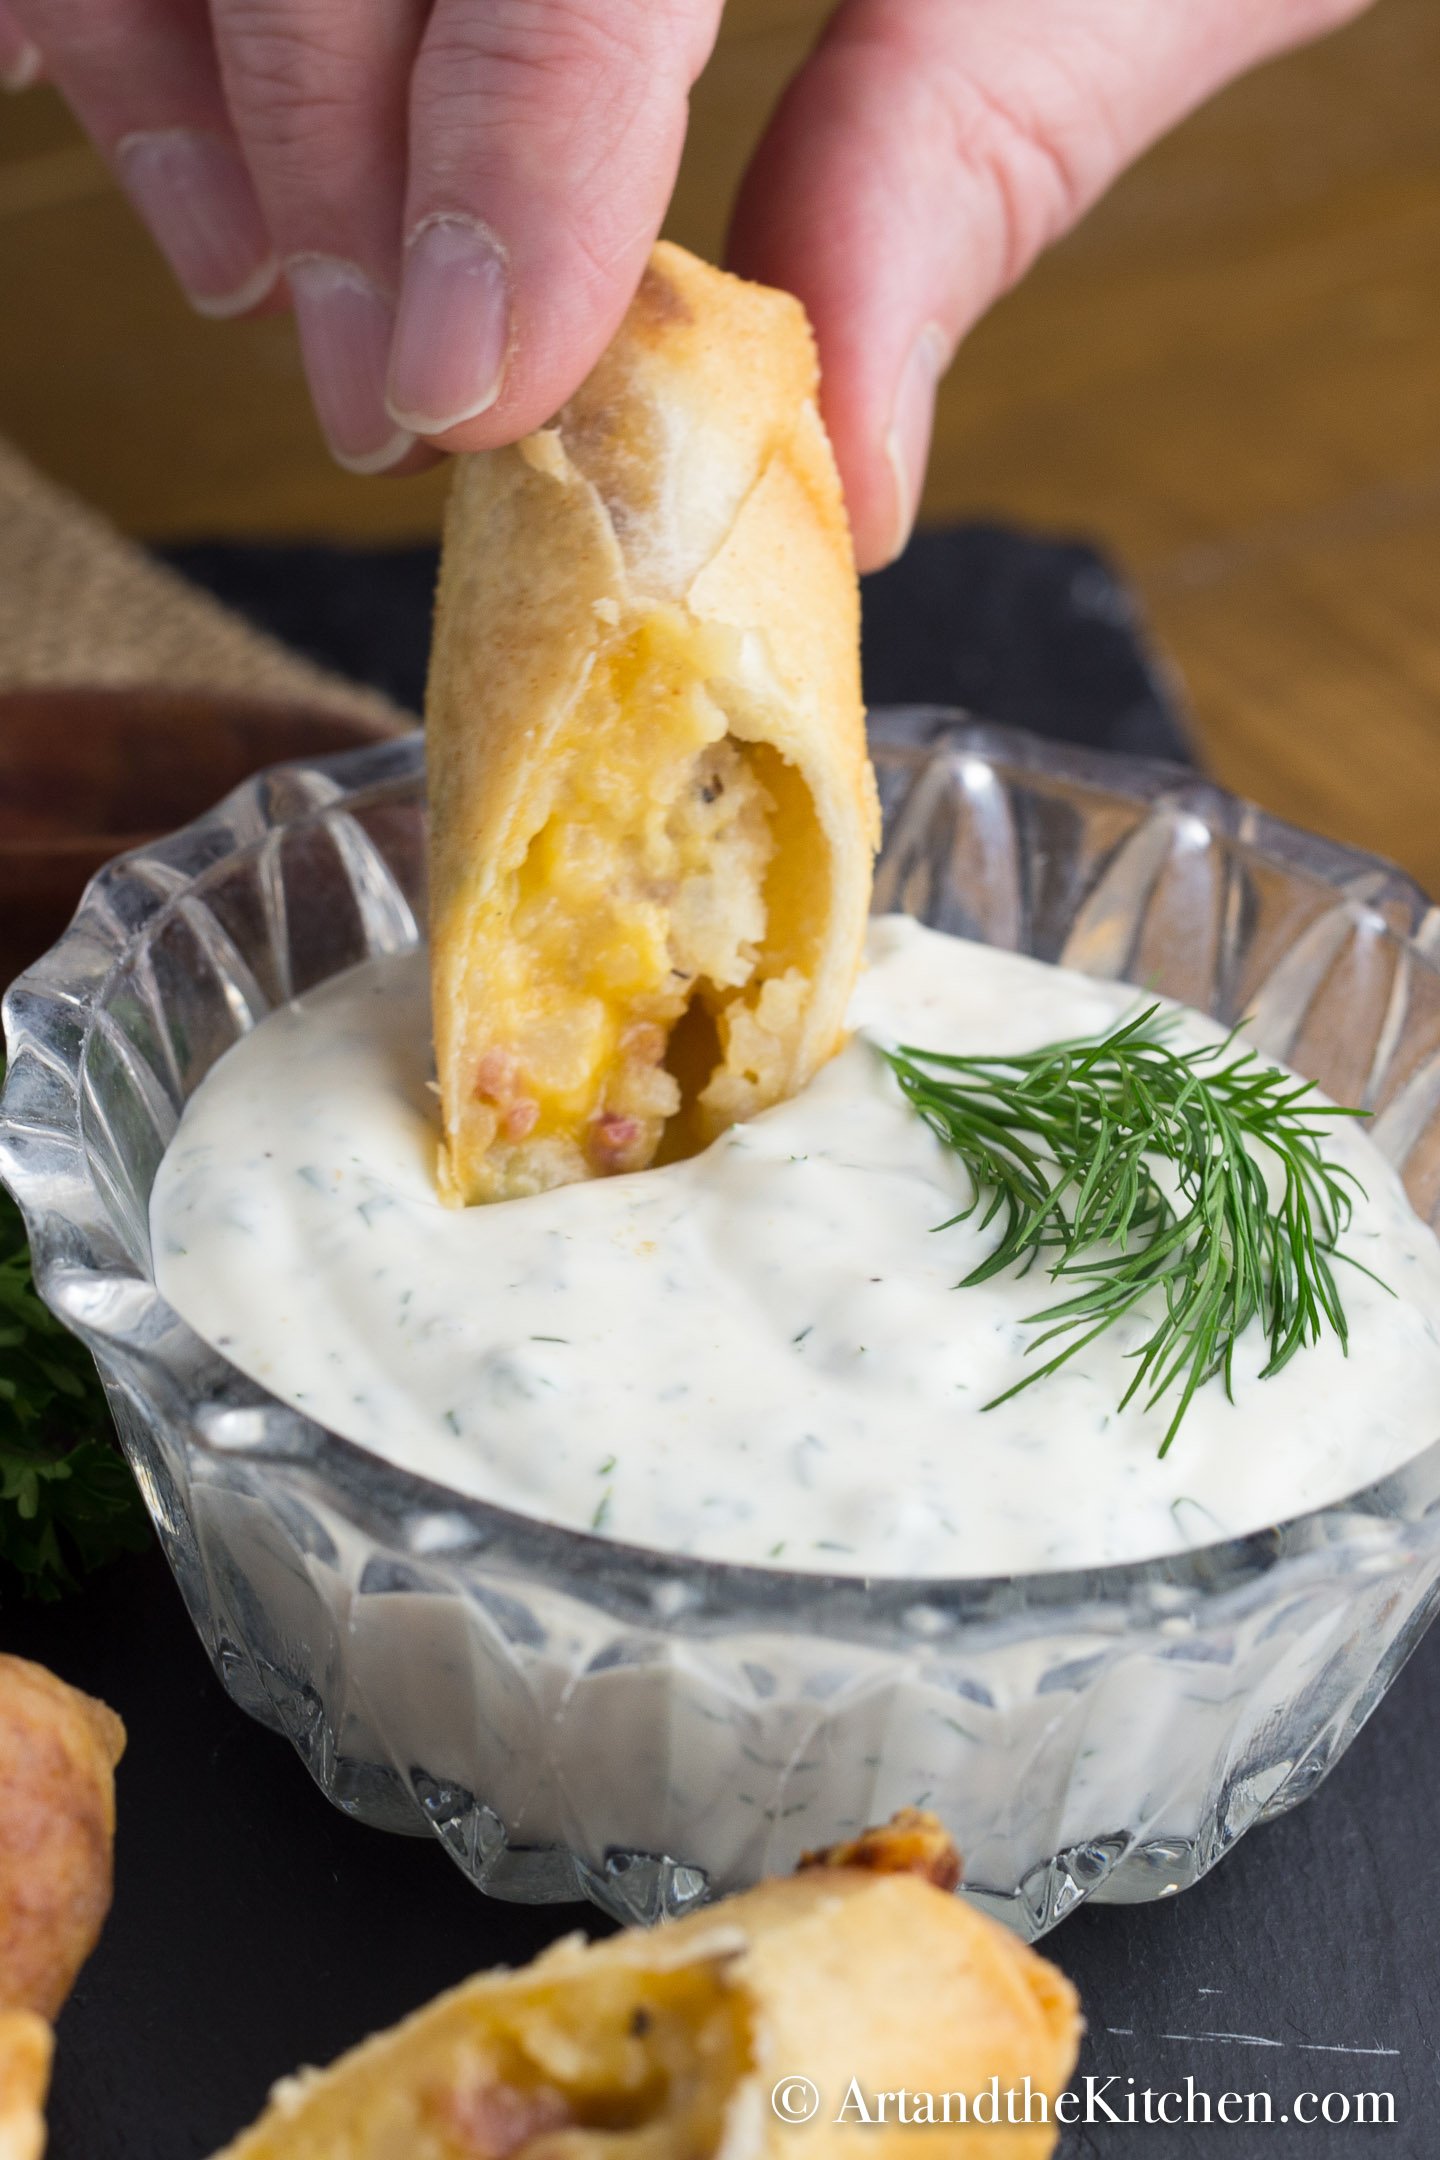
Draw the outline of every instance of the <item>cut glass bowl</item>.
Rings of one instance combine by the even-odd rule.
[[[229,1694],[291,1742],[330,1799],[370,1823],[437,1836],[469,1877],[495,1895],[537,1902],[588,1896],[620,1918],[648,1920],[760,1875],[911,1802],[936,1808],[965,1852],[968,1893],[1033,1938],[1083,1900],[1144,1901],[1192,1884],[1248,1829],[1311,1793],[1373,1708],[1433,1612],[1440,1575],[1440,1417],[1405,1468],[1349,1500],[1250,1536],[1137,1565],[986,1580],[863,1580],[675,1558],[527,1518],[423,1482],[285,1407],[194,1334],[154,1289],[148,1217],[151,1183],[182,1106],[218,1057],[277,1004],[370,955],[410,946],[425,919],[423,744],[418,737],[260,774],[197,823],[104,869],[62,943],[11,988],[4,1009],[11,1063],[0,1110],[0,1170],[26,1212],[41,1295],[95,1351],[125,1447],[194,1622]],[[1440,924],[1418,889],[1384,863],[1300,833],[1179,770],[1062,749],[937,711],[874,716],[886,832],[876,906],[1102,976],[1129,979],[1251,1029],[1263,1048],[1376,1116],[1372,1131],[1427,1221],[1440,1212]]]

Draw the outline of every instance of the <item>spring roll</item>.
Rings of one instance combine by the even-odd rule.
[[[72,1688],[45,1668],[13,1655],[0,1654],[0,2160],[39,2160],[45,2141],[43,2112],[52,2052],[51,2024],[99,1933],[110,1903],[115,1806],[113,1773],[126,1741],[121,1721],[107,1706]]]
[[[24,2010],[0,2010],[0,2160],[42,2160],[46,2139],[44,2112],[53,2047],[51,2026],[37,2014]]]
[[[67,1996],[80,1967],[93,1948],[110,1903],[115,1810],[113,1771],[124,1749],[124,1727],[109,1707],[77,1691],[38,1664],[0,1653],[0,2009],[22,2008],[52,2020]]]
[[[504,450],[457,459],[446,523],[428,693],[432,994],[443,1129],[439,1185],[451,1204],[502,1199],[673,1158],[797,1090],[836,1049],[861,953],[879,819],[859,687],[857,582],[838,478],[816,404],[818,369],[805,313],[792,297],[736,279],[662,243],[611,348],[553,425]]]
[[[1050,2106],[1074,2064],[1081,2024],[1074,1992],[1059,1972],[947,1890],[959,1863],[939,1864],[912,1816],[887,1850],[887,1832],[873,1833],[851,1860],[822,1855],[794,1877],[769,1881],[682,1920],[590,1945],[571,1937],[521,1972],[475,1977],[329,2068],[283,2082],[263,2117],[221,2160],[565,2160],[839,2160],[868,2152],[900,2160],[918,2137],[949,2160],[1044,2160],[1056,2142]],[[927,2129],[874,2114],[877,2094],[901,2089],[952,2099],[951,2120]],[[1027,2123],[993,2119],[992,2091],[1023,2093],[1027,2077],[1035,2100]],[[802,2077],[814,2085],[815,2113],[806,2121]]]

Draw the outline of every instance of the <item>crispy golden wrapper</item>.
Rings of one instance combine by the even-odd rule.
[[[29,1661],[0,1653],[0,2160],[38,2160],[44,2148],[43,2112],[52,2048],[50,2025],[100,1932],[111,1898],[115,1767],[124,1748],[124,1726],[111,1710]]]
[[[53,2044],[51,2028],[43,2018],[27,2010],[0,2010],[0,2160],[41,2160],[45,2144],[44,2110]]]
[[[1052,2100],[1072,2070],[1081,2029],[1075,1993],[1063,1976],[1000,1927],[916,1872],[884,1872],[877,1832],[865,1867],[816,1865],[650,1931],[631,1930],[594,1946],[567,1939],[520,1973],[477,1976],[322,2073],[308,2072],[278,2088],[264,2117],[219,2158],[226,2160],[622,2160],[777,2160],[881,2153],[895,2160],[916,2141],[949,2160],[1045,2160],[1056,2139],[1048,2122],[915,2124],[838,2119],[853,2078],[863,2092],[963,2094],[1031,2088]],[[888,1850],[908,1868],[936,1861],[935,1845],[912,1819]],[[798,2079],[812,2080],[819,2099],[813,2120],[793,2120]]]
[[[838,1045],[863,942],[878,814],[859,697],[858,592],[838,478],[818,412],[815,348],[800,303],[659,245],[615,342],[554,424],[513,447],[457,460],[445,531],[427,704],[431,842],[432,999],[443,1124],[440,1189],[454,1203],[510,1197],[675,1156],[797,1090]]]
[[[962,1859],[948,1831],[933,1812],[914,1808],[901,1809],[884,1825],[867,1828],[855,1839],[801,1855],[800,1871],[821,1867],[853,1867],[884,1873],[915,1873],[944,1891],[955,1891],[963,1877]]]
[[[113,1770],[124,1748],[124,1728],[113,1712],[34,1663],[0,1653],[0,2009],[28,2009],[52,2020],[96,1941],[110,1904],[115,1813]]]

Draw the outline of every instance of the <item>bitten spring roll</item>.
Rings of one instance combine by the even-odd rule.
[[[510,448],[458,460],[446,525],[427,704],[430,803],[432,995],[443,1130],[440,1189],[452,1204],[507,1198],[693,1151],[729,1125],[797,1091],[838,1045],[861,953],[879,819],[859,687],[857,582],[838,478],[818,412],[814,344],[799,303],[659,245],[616,340],[553,425]]]

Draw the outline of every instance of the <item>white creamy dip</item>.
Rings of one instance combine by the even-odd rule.
[[[1149,1324],[1140,1314],[1105,1333],[1058,1373],[991,1412],[981,1407],[1025,1372],[1026,1316],[1048,1301],[1042,1274],[955,1288],[997,1236],[968,1224],[934,1233],[970,1197],[967,1174],[906,1105],[874,1042],[903,1039],[942,1051],[1011,1052],[1102,1029],[1136,1005],[1136,991],[945,936],[897,916],[874,923],[849,1044],[799,1098],[726,1135],[696,1160],[489,1207],[449,1212],[435,1198],[428,990],[423,953],[367,964],[271,1016],[218,1064],[189,1104],[154,1185],[152,1224],[159,1289],[196,1330],[277,1395],[382,1456],[447,1485],[549,1520],[680,1553],[848,1574],[975,1575],[1111,1563],[1202,1545],[1334,1500],[1392,1470],[1435,1436],[1440,1417],[1440,1247],[1358,1124],[1339,1124],[1326,1149],[1367,1187],[1343,1247],[1391,1287],[1341,1269],[1351,1354],[1330,1335],[1263,1382],[1264,1335],[1252,1326],[1236,1355],[1235,1404],[1212,1382],[1195,1399],[1166,1459],[1156,1457],[1170,1409],[1116,1411]],[[1214,1040],[1214,1025],[1187,1014],[1175,1042]]]

